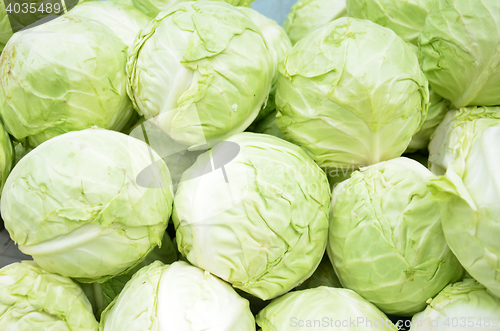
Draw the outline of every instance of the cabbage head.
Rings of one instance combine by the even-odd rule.
[[[404,40],[414,44],[418,44],[418,38],[425,24],[427,16],[437,0],[346,0],[347,6],[347,11],[349,16],[372,21],[380,25],[391,29]]]
[[[321,167],[329,168],[366,166],[401,156],[408,146],[412,137],[420,128],[424,122],[429,107],[429,94],[427,80],[420,69],[417,57],[412,48],[392,31],[369,21],[350,18],[341,18],[312,32],[295,45],[285,56],[281,65],[276,100],[278,110],[277,124],[286,139],[304,148]]]
[[[492,106],[500,104],[500,54],[497,50],[500,46],[500,1],[448,0],[438,0],[436,4],[429,13],[423,30],[419,38],[421,66],[432,88],[436,93],[449,100],[457,109],[468,106]]]
[[[173,220],[176,227],[178,249],[192,264],[208,271],[238,288],[263,300],[267,300],[287,292],[311,276],[323,257],[326,244],[330,203],[329,185],[325,174],[301,148],[273,136],[250,133],[241,133],[225,140],[207,152],[199,156],[195,164],[183,174],[174,202]],[[210,172],[202,171],[210,168],[212,162],[219,167]]]
[[[63,16],[28,30],[18,31],[9,41],[0,58],[0,111],[6,130],[19,141],[25,139],[28,146],[34,147],[47,140],[67,132],[86,129],[95,125],[105,129],[120,130],[132,115],[133,109],[126,91],[127,78],[125,69],[127,46],[107,27],[98,21],[70,16]]]
[[[411,331],[454,331],[489,330],[496,331],[500,330],[499,320],[500,318],[500,299],[496,297],[486,290],[486,288],[471,278],[467,278],[460,282],[449,285],[434,298],[430,300],[426,309],[413,317]]]
[[[500,121],[500,107],[468,107],[463,109],[448,112],[445,117],[432,136],[429,146],[429,168],[435,175],[444,175],[450,164],[456,160],[462,147],[461,140],[466,133],[467,127],[475,127],[480,131],[490,127],[499,125]]]
[[[274,72],[272,57],[261,31],[253,21],[234,7],[224,3],[215,1],[203,1],[199,2],[183,2],[171,7],[156,17],[149,26],[143,29],[132,49],[127,68],[129,76],[129,94],[140,114],[153,121],[173,139],[188,146],[195,146],[205,144],[210,141],[218,141],[245,130],[256,117],[269,95]]]
[[[346,0],[298,0],[292,7],[284,22],[283,27],[291,40],[292,44],[296,44],[299,40],[303,38],[311,31],[315,28],[323,25],[347,15],[346,4]]]
[[[327,287],[323,287],[292,292],[274,300],[258,314],[256,320],[262,331],[295,330],[313,330],[318,331],[337,330],[356,331],[397,330],[387,316],[376,307],[351,290]]]
[[[132,46],[139,31],[149,23],[152,19],[131,5],[126,5],[110,1],[90,1],[81,4],[72,9],[69,15],[76,16],[99,21],[111,29],[122,41],[126,45],[130,47]]]
[[[65,134],[45,142],[20,160],[11,173],[5,185],[1,201],[1,212],[7,230],[22,252],[32,256],[37,264],[45,270],[74,278],[81,282],[101,282],[128,271],[141,261],[156,246],[160,244],[171,213],[173,200],[168,170],[157,154],[140,141],[117,132],[99,129],[90,129]],[[144,179],[142,184],[136,178],[149,171],[150,187]]]
[[[432,195],[426,184],[434,175],[418,162],[407,158],[398,158],[355,171],[351,177],[338,185],[333,191],[332,208],[329,232],[328,254],[343,286],[353,290],[376,305],[387,314],[402,316],[410,316],[424,309],[426,304],[426,300],[436,295],[447,285],[460,279],[463,269],[447,244],[443,233],[440,212],[440,203],[431,199]]]
[[[181,261],[166,265],[158,261],[139,270],[126,285],[124,289],[117,298],[103,313],[99,330],[104,331],[129,330],[154,331],[159,330],[175,330],[192,331],[203,330],[224,331],[228,330],[243,331],[255,331],[255,323],[254,318],[250,310],[248,301],[240,297],[231,286],[207,272]]]
[[[73,331],[98,331],[98,323],[92,313],[92,307],[79,286],[69,278],[50,273],[40,268],[34,263],[30,261],[25,261],[18,263],[14,263],[0,269],[0,322],[2,331],[32,331],[36,330]]]
[[[436,167],[445,174],[431,181],[430,187],[436,199],[445,200],[442,210],[443,231],[449,246],[468,273],[495,295],[500,297],[500,227],[500,193],[499,189],[500,177],[498,170],[500,166],[500,146],[498,142],[500,138],[500,107],[469,107],[450,113],[439,128],[431,143],[431,169]]]

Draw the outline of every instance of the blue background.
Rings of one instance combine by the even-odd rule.
[[[252,3],[252,8],[258,11],[266,16],[275,20],[281,25],[282,25],[286,17],[289,12],[291,7],[297,0],[257,0]]]

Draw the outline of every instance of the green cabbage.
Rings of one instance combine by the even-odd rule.
[[[315,30],[295,45],[282,62],[276,97],[278,112],[277,124],[286,139],[304,148],[320,166],[327,168],[355,168],[398,157],[405,151],[413,136],[420,128],[424,122],[429,107],[429,93],[426,79],[420,69],[417,57],[412,48],[392,31],[369,21],[350,18],[341,18]]]
[[[127,68],[129,76],[129,94],[140,114],[153,121],[173,139],[180,143],[190,146],[202,145],[210,141],[222,140],[231,135],[245,130],[256,117],[269,94],[274,73],[272,55],[267,46],[264,37],[255,23],[233,6],[215,1],[180,3],[161,13],[141,33],[132,49]]]
[[[26,139],[27,146],[34,147],[51,138],[70,131],[87,129],[95,125],[106,129],[120,130],[127,122],[134,111],[126,92],[127,77],[125,70],[127,46],[107,27],[98,21],[70,16],[64,16],[30,29],[17,32],[9,41],[0,58],[0,111],[6,130],[18,140]]]
[[[325,174],[302,149],[292,144],[273,136],[250,133],[241,133],[226,140],[211,150],[199,156],[195,164],[183,174],[174,202],[173,220],[176,227],[178,248],[181,254],[193,264],[229,282],[235,287],[264,300],[270,299],[287,292],[311,276],[323,257],[327,238],[328,214],[330,203],[329,185]],[[207,173],[203,171],[211,166],[212,162],[224,166]]]
[[[500,226],[500,191],[498,190],[500,179],[498,172],[500,165],[500,146],[498,142],[500,138],[500,107],[472,107],[449,113],[438,129],[430,145],[430,168],[445,175],[431,181],[430,186],[436,198],[445,201],[442,211],[443,232],[450,247],[467,272],[496,296],[500,296]]]
[[[99,330],[104,331],[129,330],[151,331],[162,330],[181,330],[186,331],[209,330],[220,330],[255,331],[255,323],[254,318],[250,310],[248,301],[242,298],[226,283],[208,273],[185,262],[176,262],[170,265],[164,265],[158,261],[143,268],[134,275],[114,302],[104,311]]]
[[[311,289],[289,293],[273,301],[257,315],[256,321],[263,331],[304,330],[324,331],[329,330],[364,331],[389,330],[397,330],[390,320],[378,309],[351,290],[327,287],[320,287]]]
[[[35,262],[47,271],[74,278],[81,282],[101,282],[130,270],[143,259],[156,246],[160,244],[171,213],[173,200],[168,170],[157,154],[152,151],[142,142],[117,132],[98,129],[90,129],[65,134],[50,140],[36,148],[18,162],[7,180],[1,200],[1,212],[6,228],[23,253],[33,256]]]
[[[411,331],[459,331],[482,330],[491,330],[496,331],[500,330],[500,299],[494,296],[472,278],[468,278],[461,282],[453,284],[448,286],[433,299],[429,300],[429,304],[425,310],[417,314],[413,317]]]
[[[397,158],[355,171],[349,180],[344,181],[334,189],[327,252],[343,286],[353,290],[376,305],[386,313],[401,316],[410,316],[425,308],[426,300],[436,295],[447,285],[460,279],[463,270],[447,244],[443,233],[440,212],[440,203],[431,199],[431,193],[426,184],[433,177],[432,173],[418,162],[405,158]]]
[[[497,50],[500,46],[500,1],[450,0],[437,0],[437,3],[429,13],[419,40],[421,66],[433,90],[438,94],[451,101],[456,108],[476,105],[481,106],[491,106],[500,104],[500,54]]]
[[[33,262],[24,261],[12,264],[0,269],[0,323],[2,331],[49,331],[97,331],[99,325],[92,313],[92,307],[79,286],[69,278],[50,273],[40,268]]]

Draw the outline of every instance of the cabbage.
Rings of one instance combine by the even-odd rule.
[[[64,16],[27,30],[18,32],[9,41],[0,58],[0,111],[6,130],[19,141],[25,139],[28,146],[35,147],[46,140],[70,131],[83,130],[95,125],[107,129],[120,130],[132,115],[133,109],[126,92],[127,79],[125,70],[127,46],[105,25],[97,21],[69,16]]]
[[[398,157],[406,150],[413,136],[424,123],[429,104],[427,81],[419,67],[418,60],[411,47],[392,31],[369,21],[347,18],[342,18],[315,30],[295,45],[282,62],[276,97],[278,110],[277,124],[286,139],[304,148],[322,168],[355,168]]]
[[[401,316],[409,316],[424,309],[427,299],[436,295],[447,285],[460,279],[463,270],[447,244],[443,233],[440,212],[440,203],[431,199],[431,193],[427,186],[427,181],[433,178],[433,174],[418,162],[405,158],[398,158],[355,171],[349,180],[344,181],[334,189],[327,252],[343,286],[353,290],[376,305],[386,313]]]
[[[421,66],[433,90],[439,95],[451,101],[456,108],[460,108],[468,106],[491,106],[500,104],[500,55],[498,51],[500,44],[500,1],[448,0],[437,0],[437,3],[429,13],[419,40]]]
[[[255,322],[250,310],[248,301],[242,298],[226,283],[208,273],[203,271],[184,262],[176,262],[170,265],[164,265],[158,261],[137,272],[127,284],[122,292],[117,298],[103,313],[100,327],[100,331],[133,330],[150,331],[163,330],[179,330],[188,331],[203,330],[224,331],[228,330],[247,331],[255,330]]]
[[[287,292],[302,282],[312,274],[320,262],[326,245],[330,199],[329,185],[324,173],[303,150],[296,146],[273,136],[250,133],[242,133],[231,137],[198,157],[196,163],[183,174],[174,202],[173,220],[176,227],[178,250],[193,264],[229,282],[235,287],[264,300],[270,299]],[[216,168],[210,172],[212,161]]]
[[[50,273],[40,268],[33,262],[24,261],[12,264],[0,269],[0,324],[3,331],[65,330],[80,331],[97,331],[98,324],[92,313],[92,307],[79,286],[69,278]]]
[[[492,330],[496,331],[500,330],[499,318],[500,314],[500,299],[492,295],[487,291],[485,287],[479,284],[473,278],[468,278],[461,282],[453,284],[448,286],[433,299],[429,300],[429,304],[425,310],[417,314],[413,317],[411,331],[459,331],[482,330]]]
[[[90,129],[65,134],[50,140],[34,149],[15,166],[5,185],[1,201],[1,212],[6,228],[23,253],[33,256],[36,263],[45,270],[74,278],[81,282],[101,282],[130,270],[143,259],[156,246],[160,244],[172,209],[172,195],[168,170],[157,154],[150,150],[144,143],[120,133],[99,129]]]
[[[299,330],[311,330],[320,331],[333,330],[364,331],[387,330],[397,330],[390,320],[378,309],[351,290],[325,287],[311,289],[289,293],[273,301],[256,316],[257,323],[264,331]]]
[[[500,223],[499,186],[500,178],[497,170],[500,166],[500,146],[498,142],[500,138],[500,107],[472,107],[449,113],[431,142],[430,155],[431,170],[437,168],[439,173],[445,171],[444,175],[431,181],[430,186],[436,199],[445,200],[442,212],[443,231],[450,247],[467,272],[496,296],[500,296]]]
[[[127,68],[129,76],[129,93],[139,113],[152,121],[177,142],[190,146],[204,145],[208,142],[221,140],[245,130],[256,117],[269,94],[274,73],[272,57],[264,38],[259,29],[250,19],[233,6],[215,1],[181,3],[171,7],[156,17],[141,33],[132,49]]]

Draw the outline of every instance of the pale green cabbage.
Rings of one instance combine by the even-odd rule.
[[[421,65],[432,89],[438,94],[451,101],[456,108],[461,108],[467,106],[491,106],[500,104],[500,54],[497,50],[500,46],[500,1],[450,0],[437,0],[437,3],[430,12],[419,40]]]
[[[295,330],[300,331],[313,330],[318,331],[335,330],[358,331],[397,330],[388,317],[372,304],[368,302],[351,290],[327,287],[319,287],[311,289],[289,293],[273,301],[257,315],[256,321],[263,331],[274,331]]]
[[[161,13],[141,33],[131,52],[127,68],[129,76],[129,93],[139,113],[152,120],[173,139],[188,146],[205,144],[210,141],[222,140],[233,134],[244,131],[256,117],[269,94],[274,73],[272,55],[261,32],[253,21],[234,7],[224,3],[215,1],[180,3]]]
[[[500,226],[500,178],[498,170],[500,166],[500,107],[472,107],[449,113],[437,131],[431,143],[429,160],[435,172],[444,172],[444,175],[432,181],[430,186],[436,198],[446,201],[442,211],[443,230],[448,244],[468,273],[495,295],[500,297]]]
[[[254,318],[250,310],[248,301],[240,297],[231,286],[208,273],[185,262],[176,262],[170,265],[164,265],[158,261],[137,272],[127,284],[122,292],[112,304],[103,313],[100,327],[100,331],[133,330],[149,331],[166,330],[197,331],[202,330],[225,331],[255,331],[255,323]]]
[[[426,79],[420,69],[417,57],[412,48],[393,32],[370,21],[348,18],[341,18],[313,31],[293,47],[286,55],[280,67],[281,74],[276,95],[278,112],[277,123],[285,138],[304,148],[320,166],[328,168],[365,166],[398,157],[405,151],[413,136],[420,128],[424,122],[429,107],[429,93]]]
[[[425,24],[427,16],[429,12],[438,0],[346,0],[347,10],[349,16],[372,21],[380,25],[391,29],[404,40],[414,44],[418,44],[418,38]]]
[[[290,12],[287,16],[285,21],[283,27],[290,38],[292,44],[295,44],[301,39],[305,37],[309,32],[315,28],[323,25],[347,15],[346,4],[346,0],[298,0],[292,7]]]
[[[0,269],[0,323],[2,331],[97,331],[99,325],[92,313],[92,307],[79,286],[69,278],[47,272],[40,268],[33,262],[24,261],[12,264]]]
[[[433,135],[429,147],[429,168],[435,175],[444,175],[448,168],[448,166],[456,160],[463,146],[461,143],[464,138],[469,138],[471,134],[475,135],[476,133],[468,133],[464,130],[477,130],[480,132],[489,127],[496,126],[500,123],[500,107],[469,107],[458,110],[448,112],[443,120]]]
[[[151,19],[146,15],[131,5],[126,5],[110,1],[90,1],[85,3],[80,4],[70,11],[69,15],[76,16],[99,21],[111,29],[126,45],[130,47],[132,46],[139,31],[149,23]]]
[[[303,150],[292,144],[273,136],[250,133],[242,133],[231,137],[211,150],[199,156],[195,164],[183,174],[174,202],[173,220],[176,227],[178,250],[193,264],[229,282],[235,287],[264,300],[271,299],[288,291],[301,283],[313,273],[323,256],[327,239],[328,215],[330,204],[330,194],[328,182],[324,173]],[[225,164],[223,168],[219,168],[200,176],[203,170],[210,167],[212,160],[216,164]],[[232,157],[234,145],[239,150],[236,156]]]
[[[86,129],[96,125],[103,128],[120,130],[132,115],[133,109],[126,92],[127,77],[125,70],[127,46],[105,25],[97,21],[69,16],[64,16],[27,30],[17,32],[9,41],[0,58],[0,111],[6,130],[18,140],[26,139],[29,146],[34,147],[47,140],[66,132]]]
[[[349,180],[344,181],[334,189],[327,252],[343,286],[353,290],[376,305],[386,313],[401,316],[410,316],[425,308],[426,300],[436,295],[448,284],[457,281],[461,277],[463,270],[447,244],[443,233],[440,214],[440,203],[431,199],[431,193],[426,184],[433,177],[432,173],[418,162],[405,158],[397,158],[355,171]]]
[[[429,300],[429,304],[425,310],[415,315],[412,320],[411,331],[476,331],[487,330],[496,331],[500,330],[500,299],[494,296],[472,278],[468,278],[461,282],[453,284],[448,286],[433,299]]]
[[[74,278],[81,282],[101,282],[130,270],[138,263],[156,246],[160,244],[171,213],[173,200],[168,170],[157,154],[140,141],[117,132],[98,129],[90,129],[65,134],[50,140],[36,148],[18,162],[7,180],[1,200],[1,212],[6,228],[23,253],[30,255],[45,270]],[[149,176],[140,182],[136,178],[146,170]]]

